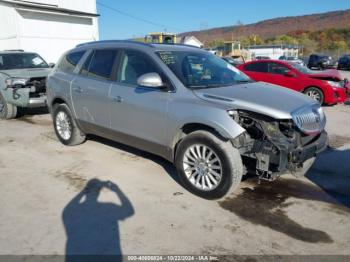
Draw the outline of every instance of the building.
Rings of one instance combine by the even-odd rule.
[[[28,1],[12,0],[0,0],[0,50],[22,49],[26,51],[31,51],[39,53],[46,61],[56,63],[61,55],[66,51],[74,47],[80,43],[97,40],[99,39],[98,24],[96,9],[96,0],[32,0]]]
[[[260,56],[267,57],[268,57],[272,59],[278,59],[282,56],[298,57],[299,55],[299,49],[300,47],[296,45],[285,45],[281,44],[283,45],[258,45],[250,46],[246,49],[251,53],[252,58]]]

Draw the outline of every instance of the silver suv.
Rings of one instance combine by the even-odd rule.
[[[25,52],[22,50],[11,50],[0,52],[0,119],[11,119],[17,116],[17,107],[28,108],[42,107],[46,106],[46,78],[51,70],[50,65],[46,63],[44,59],[35,53]]]
[[[124,41],[106,41],[83,44],[65,54],[48,78],[47,87],[48,103],[58,138],[65,145],[77,145],[84,142],[87,134],[93,134],[108,138],[159,155],[175,164],[180,178],[186,188],[195,194],[208,199],[220,198],[236,188],[247,171],[252,171],[261,179],[273,180],[284,174],[304,175],[313,163],[315,156],[326,148],[328,143],[327,134],[324,130],[326,120],[322,109],[319,104],[302,94],[265,83],[255,82],[224,60],[206,51],[188,46],[149,44]]]

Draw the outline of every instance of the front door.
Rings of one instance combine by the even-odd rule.
[[[294,90],[300,92],[303,88],[302,84],[300,80],[300,76],[295,72],[291,69],[284,65],[276,62],[268,62],[268,72],[267,76],[269,80],[269,82],[274,84],[277,85],[289,88]]]
[[[164,147],[167,141],[167,116],[169,96],[172,94],[158,88],[149,88],[138,86],[137,79],[143,74],[156,72],[162,75],[160,70],[149,56],[139,51],[129,50],[125,50],[121,56],[117,78],[117,82],[113,83],[111,90],[110,98],[112,102],[111,107],[111,128],[118,133],[122,140],[128,139],[128,144],[152,152],[159,154],[164,154],[159,150],[166,150]]]

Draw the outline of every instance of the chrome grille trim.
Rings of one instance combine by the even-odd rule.
[[[325,115],[321,106],[317,104],[317,105],[310,106],[304,107],[293,112],[292,115],[294,123],[295,123],[300,130],[306,134],[312,135],[321,133],[324,129],[326,124],[326,119]]]

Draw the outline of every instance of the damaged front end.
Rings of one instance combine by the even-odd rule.
[[[5,89],[1,90],[2,94],[5,98],[8,103],[21,107],[29,108],[40,107],[46,106],[46,77],[35,77],[27,79],[28,78],[22,78],[12,77],[5,80]]]
[[[293,119],[281,120],[277,120],[267,116],[247,111],[229,111],[231,117],[247,131],[233,141],[234,145],[239,149],[248,170],[256,172],[260,179],[270,180],[271,181],[284,174],[292,174],[296,176],[303,176],[311,166],[316,155],[326,149],[328,145],[328,138],[327,134],[324,130],[326,120],[322,110],[317,106],[302,109],[293,113]]]

